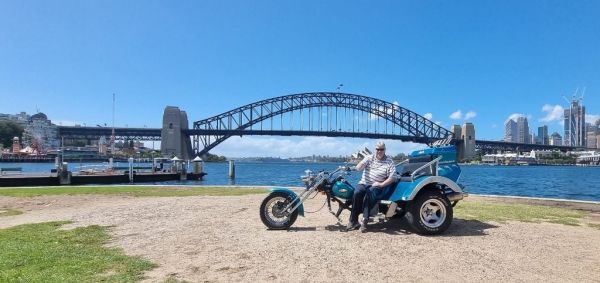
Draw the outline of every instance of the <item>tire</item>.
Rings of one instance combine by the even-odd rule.
[[[298,211],[297,209],[291,213],[285,213],[279,210],[282,209],[294,200],[293,196],[289,194],[281,192],[273,192],[266,197],[261,204],[260,209],[260,214],[261,220],[265,226],[266,226],[270,229],[277,230],[281,230],[288,229],[296,220],[298,215]]]
[[[428,190],[419,195],[416,199],[408,205],[406,216],[408,222],[411,226],[418,234],[427,235],[436,235],[442,233],[448,229],[452,221],[453,215],[453,209],[448,199],[440,193],[432,190]]]

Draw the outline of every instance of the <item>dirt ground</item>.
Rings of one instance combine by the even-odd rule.
[[[21,224],[61,220],[73,220],[71,227],[96,224],[112,226],[113,241],[109,245],[123,248],[128,255],[138,255],[161,265],[146,274],[148,282],[159,282],[171,277],[192,282],[255,281],[306,282],[323,281],[400,281],[404,282],[459,281],[491,281],[600,282],[600,230],[588,227],[576,227],[546,223],[540,224],[513,222],[504,224],[455,219],[449,230],[441,236],[427,237],[410,233],[404,220],[396,220],[382,224],[372,224],[369,233],[342,232],[335,220],[326,210],[300,217],[290,231],[267,231],[259,218],[258,208],[265,195],[236,197],[179,197],[139,198],[120,196],[51,196],[28,198],[0,197],[0,208],[15,208],[24,211],[23,215],[0,217],[0,229]],[[323,203],[317,198],[305,204],[307,212],[317,210]],[[599,213],[600,205],[563,205]],[[497,199],[469,197],[470,200],[488,201]],[[347,212],[341,218],[347,220]]]

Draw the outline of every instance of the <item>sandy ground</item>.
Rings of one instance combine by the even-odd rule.
[[[25,211],[24,215],[0,217],[0,229],[20,224],[61,220],[73,220],[74,224],[68,226],[110,225],[114,237],[110,245],[123,248],[128,255],[138,255],[161,265],[146,274],[148,282],[162,281],[169,277],[195,282],[264,281],[299,282],[330,281],[392,281],[415,282],[448,281],[495,281],[600,282],[600,230],[587,227],[575,227],[556,224],[538,224],[514,222],[503,224],[457,219],[443,236],[428,237],[411,234],[404,220],[396,220],[382,224],[372,224],[369,233],[342,232],[332,216],[324,210],[301,217],[289,231],[267,231],[259,218],[258,209],[264,195],[236,197],[200,197],[140,198],[117,196],[52,196],[28,198],[0,197],[0,208],[17,208]],[[316,210],[323,204],[318,198],[307,203],[306,211]],[[591,205],[588,210],[600,212],[598,205]],[[474,197],[469,199],[488,200]]]

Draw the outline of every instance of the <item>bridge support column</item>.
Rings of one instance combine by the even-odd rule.
[[[176,156],[181,159],[188,160],[192,158],[192,150],[190,137],[184,134],[183,131],[188,129],[188,120],[186,112],[181,110],[177,107],[171,106],[167,106],[164,111],[163,118],[163,125],[161,133],[161,154],[165,157],[169,157]]]
[[[463,158],[464,160],[473,159],[475,156],[475,129],[473,124],[471,123],[465,123],[462,128],[462,133],[461,137],[463,141]]]
[[[451,131],[454,137],[458,141],[456,146],[457,150],[457,159],[460,161],[468,160],[475,157],[475,129],[473,123],[465,123],[462,127],[459,125],[452,125]]]

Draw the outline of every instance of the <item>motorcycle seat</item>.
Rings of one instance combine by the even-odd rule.
[[[411,157],[408,163],[402,166],[400,173],[400,181],[406,181],[410,182],[413,181],[412,175],[414,171],[425,165],[433,160],[433,157],[428,155],[429,156]],[[416,177],[426,175],[435,175],[431,172],[431,168],[427,167],[419,171],[415,176]]]
[[[386,187],[386,188],[375,190],[370,191],[371,196],[370,197],[370,207],[372,207],[380,201],[383,200],[388,200],[391,196],[395,190],[398,184],[398,181],[396,181],[391,184]]]

